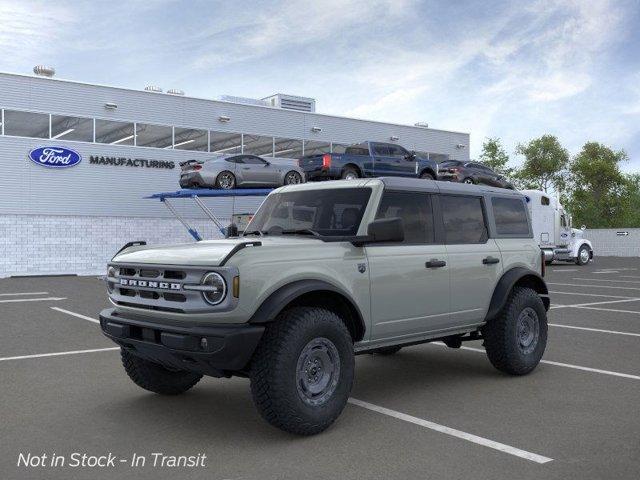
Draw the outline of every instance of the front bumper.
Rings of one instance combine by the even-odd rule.
[[[124,349],[137,356],[172,369],[191,371],[216,377],[227,376],[232,372],[243,371],[248,364],[264,332],[264,326],[248,324],[230,325],[169,325],[127,315],[126,317],[111,308],[102,311],[99,316],[101,329],[105,335]]]

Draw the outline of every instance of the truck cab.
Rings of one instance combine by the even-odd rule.
[[[578,229],[572,228],[572,218],[557,199],[543,191],[533,190],[523,190],[522,193],[526,196],[528,209],[531,219],[534,236],[545,255],[545,262],[550,265],[554,260],[559,261],[575,262],[580,265],[585,265],[593,259],[593,248],[591,243],[583,237],[585,227]]]

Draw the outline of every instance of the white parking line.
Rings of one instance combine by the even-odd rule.
[[[566,305],[558,304],[550,306],[551,309],[566,308],[572,308],[585,307],[594,305],[598,305],[614,303],[622,303],[627,302],[640,301],[640,298],[627,298],[629,299],[615,300],[606,301],[598,302],[594,302],[578,304],[570,304]]]
[[[640,333],[623,332],[617,331],[608,330],[591,328],[566,325],[550,323],[549,322],[548,326],[563,328],[580,330],[594,332],[620,335],[640,337]]]
[[[606,274],[619,273],[619,271],[617,270],[608,270],[604,271],[597,271],[591,273],[593,274]]]
[[[64,300],[68,299],[65,297],[46,297],[45,298],[41,298],[19,299],[12,299],[0,300],[0,303],[12,303],[25,302],[46,301],[57,301]]]
[[[50,293],[48,292],[21,292],[17,293],[0,293],[0,296],[15,296],[34,295],[47,295]]]
[[[0,358],[0,362],[3,361],[19,360],[28,359],[60,356],[81,354],[90,353],[109,351],[119,350],[119,347],[108,347],[110,348],[93,349],[73,351],[59,352],[40,354],[29,355],[9,357]]]
[[[620,296],[618,295],[598,294],[586,293],[568,292],[550,291],[549,291],[549,294],[561,294],[581,296],[595,297],[618,298],[623,299],[625,298],[632,299],[637,297]]]
[[[634,287],[626,287],[606,285],[602,285],[580,284],[558,283],[551,282],[547,282],[547,285],[555,285],[568,286],[581,287],[602,288],[606,288],[622,290],[640,290],[640,288]]]
[[[634,311],[615,309],[611,309],[595,307],[587,306],[577,306],[574,308],[585,309],[603,311],[621,313],[636,314],[640,314],[640,311]]]
[[[585,278],[573,277],[573,280],[579,280],[583,281],[585,280],[589,281],[593,280],[603,282],[623,283],[634,284],[640,284],[640,281],[624,280],[603,279],[601,278],[595,279]]]
[[[635,278],[640,279],[640,276],[628,275],[619,275],[620,278]]]
[[[79,318],[95,323],[99,324],[99,320],[95,319],[91,317],[80,314],[70,311],[57,307],[49,307],[53,310],[73,316]]]
[[[573,369],[595,373],[597,373],[636,380],[640,380],[640,376],[618,372],[605,370],[558,362],[542,359],[540,363],[563,367]],[[471,347],[462,346],[460,349],[472,351],[486,354],[485,350]],[[432,344],[442,346],[446,345],[443,343],[437,342],[433,342]]]
[[[559,273],[568,272],[572,272],[579,271],[579,269],[566,269],[555,268],[551,269],[548,269],[552,272],[561,272]]]
[[[348,403],[385,415],[417,425],[480,445],[541,464],[547,463],[553,460],[553,459],[523,450],[501,443],[445,426],[426,420],[373,404],[353,398],[349,398]]]

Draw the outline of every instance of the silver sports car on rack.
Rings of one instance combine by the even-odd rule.
[[[191,160],[181,163],[180,188],[208,188],[231,189],[239,187],[278,187],[284,185],[303,183],[305,179],[304,172],[298,165],[297,160],[292,159],[274,158],[266,159],[255,155],[242,154],[227,155],[205,160]]]

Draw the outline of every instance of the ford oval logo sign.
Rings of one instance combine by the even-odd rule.
[[[62,147],[40,147],[29,151],[29,159],[33,162],[44,167],[55,168],[65,168],[74,166],[81,162],[82,158],[80,154],[73,150]]]

